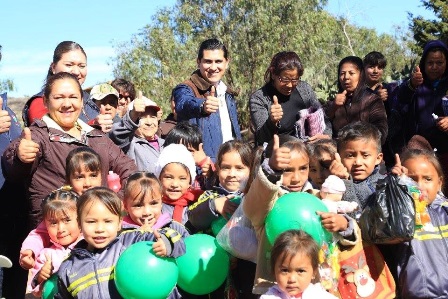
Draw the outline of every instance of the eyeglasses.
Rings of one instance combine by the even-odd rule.
[[[300,78],[295,79],[285,78],[278,76],[278,80],[282,83],[286,84],[293,83],[291,84],[296,85],[300,82]]]

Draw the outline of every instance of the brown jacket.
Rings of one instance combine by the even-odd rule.
[[[131,174],[137,170],[134,161],[124,154],[120,148],[116,145],[103,133],[78,120],[82,127],[87,129],[86,140],[82,142],[63,132],[53,128],[49,128],[45,122],[41,120],[36,120],[30,127],[32,140],[39,144],[39,151],[35,160],[33,163],[24,163],[17,157],[17,151],[21,138],[14,140],[5,151],[2,157],[2,161],[5,177],[11,180],[24,182],[28,193],[28,208],[27,212],[30,218],[30,223],[31,227],[36,227],[40,220],[41,204],[42,200],[52,191],[60,187],[66,183],[65,174],[66,157],[71,150],[77,147],[84,146],[88,146],[92,148],[100,155],[102,164],[102,185],[107,186],[106,182],[108,171],[111,170],[118,174],[123,182]]]
[[[368,122],[378,128],[381,133],[381,143],[384,144],[388,131],[386,111],[382,100],[375,94],[367,90],[365,90],[361,98],[357,100],[350,101],[349,97],[342,107],[335,107],[334,101],[328,102],[325,108],[325,110],[332,123],[333,133],[333,137],[337,137],[339,130],[348,124],[358,121]],[[331,117],[332,113],[331,113],[335,108],[334,117]]]

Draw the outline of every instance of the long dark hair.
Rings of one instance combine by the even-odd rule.
[[[339,62],[337,76],[338,74],[337,88],[338,86],[338,93],[342,93],[344,89],[340,81],[340,75],[341,69],[343,64],[348,63],[350,63],[356,66],[360,73],[359,81],[358,84],[353,93],[352,99],[355,101],[361,98],[366,89],[366,84],[365,73],[363,67],[363,62],[361,58],[356,56],[348,56],[344,58]]]
[[[266,84],[272,80],[272,75],[279,75],[282,71],[287,70],[292,70],[297,69],[298,75],[300,77],[303,75],[304,69],[301,61],[298,55],[294,52],[281,51],[274,55],[268,68],[265,73],[264,77]]]

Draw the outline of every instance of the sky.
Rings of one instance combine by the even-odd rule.
[[[3,57],[0,63],[0,79],[12,79],[16,89],[7,93],[12,97],[25,97],[33,95],[40,90],[51,62],[54,49],[60,41],[70,40],[78,42],[84,49],[88,57],[88,74],[83,87],[87,87],[113,79],[111,59],[116,56],[114,45],[131,40],[132,36],[139,33],[144,26],[151,23],[153,17],[162,7],[173,7],[177,0],[70,0],[42,0],[38,1],[20,0],[0,0],[0,43]],[[329,0],[326,10],[336,16],[345,16],[353,24],[375,29],[379,33],[393,33],[396,26],[408,27],[408,12],[428,18],[433,18],[433,14],[421,7],[421,0]]]

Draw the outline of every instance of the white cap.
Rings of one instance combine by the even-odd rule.
[[[340,178],[334,175],[329,175],[326,179],[322,185],[321,190],[321,191],[334,194],[334,193],[338,194],[342,194],[346,191],[346,187],[343,180]]]
[[[192,154],[184,145],[180,144],[170,144],[161,151],[160,155],[156,164],[154,174],[158,177],[160,177],[160,174],[165,166],[171,163],[179,163],[184,165],[188,168],[190,175],[191,179],[190,184],[195,180],[196,172],[196,167],[194,159]]]

